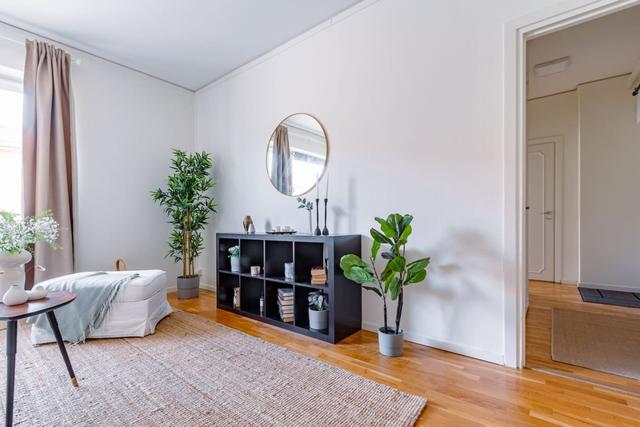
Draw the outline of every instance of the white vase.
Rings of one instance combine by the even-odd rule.
[[[29,298],[28,293],[21,287],[17,285],[12,285],[9,289],[3,296],[2,301],[5,305],[9,305],[9,306],[22,304],[26,302]]]
[[[230,256],[231,267],[231,271],[234,272],[240,272],[240,260],[239,256],[232,256],[231,258]]]
[[[5,294],[12,285],[16,285],[24,289],[25,283],[25,274],[24,265],[32,259],[31,253],[25,250],[18,253],[0,253],[0,299]]]

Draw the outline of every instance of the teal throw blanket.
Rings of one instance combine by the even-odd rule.
[[[84,342],[90,333],[101,326],[111,305],[121,288],[134,278],[138,277],[138,273],[116,272],[97,272],[82,274],[74,274],[45,281],[38,285],[50,291],[68,291],[76,294],[76,299],[69,304],[55,310],[56,317],[63,339],[74,344]],[[48,331],[53,335],[46,314],[43,314],[28,318],[27,322]]]

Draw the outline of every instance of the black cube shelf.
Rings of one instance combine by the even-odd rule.
[[[217,251],[217,308],[226,310],[328,342],[335,343],[361,329],[361,287],[345,278],[339,266],[341,256],[351,253],[361,255],[361,235],[339,235],[331,236],[218,233],[216,237]],[[329,297],[329,321],[327,330],[314,330],[309,328],[307,295],[314,290],[323,290]],[[294,293],[294,322],[286,323],[281,320],[278,312],[277,297],[279,288],[292,288]],[[326,262],[327,271],[327,285],[312,285],[310,271],[313,266],[321,266]],[[240,272],[232,272],[227,249],[236,245],[240,246]],[[285,279],[284,262],[294,262],[294,280]],[[233,307],[234,288],[240,288],[240,307]],[[250,275],[250,266],[261,266],[261,275],[255,276]],[[263,298],[264,309],[260,311],[260,298]]]

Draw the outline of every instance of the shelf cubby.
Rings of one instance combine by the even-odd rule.
[[[217,308],[226,310],[291,331],[334,343],[352,334],[361,328],[361,287],[345,278],[338,264],[341,257],[349,253],[361,255],[361,237],[357,235],[343,235],[331,236],[218,233],[216,237],[217,247]],[[321,290],[327,294],[329,310],[328,328],[320,331],[309,329],[308,302],[308,293]],[[286,323],[281,320],[278,309],[278,291],[281,287],[294,290],[294,323]],[[314,285],[310,283],[312,267],[321,266],[326,265],[328,282],[324,285]],[[228,248],[240,245],[241,272],[230,272],[230,262],[228,258]],[[294,279],[286,280],[284,276],[284,264],[288,262],[294,262]],[[233,292],[236,287],[240,287],[240,308],[233,307]],[[249,275],[252,264],[263,267],[260,276]],[[263,296],[264,312],[260,313],[259,299]]]
[[[240,286],[239,277],[238,275],[232,273],[228,273],[220,272],[218,277],[217,292],[217,297],[218,307],[223,306],[233,308],[233,304],[234,288],[238,287]]]
[[[228,238],[226,239],[219,239],[217,248],[218,246],[217,254],[218,252],[217,261],[217,269],[225,271],[231,271],[231,263],[229,258],[229,254],[228,250],[234,246],[239,245],[239,239]]]
[[[264,261],[264,241],[248,240],[240,239],[240,265],[242,273],[250,273],[250,266],[260,266],[262,272]]]
[[[312,242],[295,242],[295,281],[299,283],[310,283],[311,279],[311,268],[324,265],[324,246],[322,243]]]
[[[293,253],[293,243],[289,241],[273,241],[267,240],[265,243],[265,267],[264,271],[265,277],[272,277],[284,279],[284,264],[290,262],[294,262]]]
[[[260,306],[259,302],[264,292],[264,281],[258,278],[246,277],[240,277],[240,310],[258,315],[260,315]]]

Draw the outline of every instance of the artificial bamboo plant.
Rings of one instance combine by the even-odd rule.
[[[340,261],[340,265],[346,277],[378,295],[382,299],[384,314],[384,333],[400,334],[400,323],[402,314],[404,295],[404,287],[408,285],[422,282],[426,277],[430,258],[426,257],[411,262],[407,262],[405,255],[407,241],[412,231],[411,223],[414,217],[410,215],[391,214],[385,219],[377,217],[374,219],[380,224],[380,230],[371,227],[370,233],[373,241],[369,258],[370,264],[362,260],[359,256],[351,254],[343,256]],[[398,300],[395,322],[395,329],[389,328],[387,318],[387,293],[393,301]],[[379,254],[388,262],[380,274],[376,267],[376,260]]]
[[[152,199],[163,206],[173,230],[170,236],[167,257],[173,257],[175,262],[182,262],[182,277],[189,277],[194,276],[194,259],[199,256],[204,246],[202,231],[207,224],[209,213],[216,213],[214,199],[205,193],[214,186],[214,182],[210,175],[212,160],[207,152],[189,154],[179,149],[174,149],[171,167],[173,173],[169,177],[166,191],[159,189],[151,192]]]

